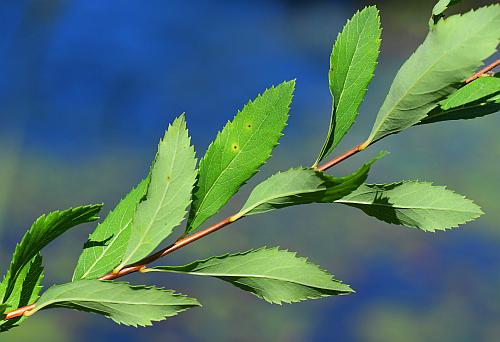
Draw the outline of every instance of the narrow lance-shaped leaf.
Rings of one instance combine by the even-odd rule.
[[[289,81],[267,90],[253,101],[248,103],[241,111],[237,113],[232,122],[228,122],[209,147],[199,166],[199,177],[195,191],[186,229],[187,233],[193,232],[207,219],[218,212],[248,179],[252,177],[270,156],[273,148],[277,145],[287,121],[289,109],[295,84],[295,81]]]
[[[410,181],[390,184],[367,184],[363,185],[353,192],[336,202],[359,208],[367,214],[385,222],[389,223],[418,228],[427,231],[446,230],[475,219],[483,214],[480,208],[470,200],[442,186],[434,186],[430,183]]]
[[[12,293],[10,295],[3,304],[7,306],[11,310],[30,304],[37,300],[39,292],[42,288],[41,281],[44,275],[43,273],[42,258],[40,254],[37,254],[31,261],[23,267],[14,285]],[[5,332],[18,325],[27,318],[22,316],[13,319],[0,321],[0,332]],[[0,293],[4,293],[8,284],[9,277],[8,274],[0,285]]]
[[[65,232],[69,229],[80,224],[97,220],[96,214],[100,211],[102,205],[91,205],[74,208],[63,211],[56,211],[47,215],[43,215],[39,218],[36,221],[24,236],[21,241],[16,247],[10,267],[6,276],[9,280],[4,295],[4,299],[8,298],[12,292],[15,284],[23,267],[30,262],[39,252],[43,248],[49,243]]]
[[[29,313],[33,314],[41,310],[57,307],[71,308],[76,310],[97,313],[108,317],[117,323],[132,326],[150,326],[153,322],[163,320],[195,306],[200,306],[197,300],[177,294],[172,291],[154,287],[142,286],[132,286],[126,283],[110,282],[105,282],[97,280],[80,280],[73,282],[54,286],[45,291],[36,304],[35,309]]]
[[[43,273],[42,258],[40,254],[37,254],[31,261],[22,268],[12,292],[8,298],[4,303],[9,305],[12,308],[26,305],[37,296],[38,293],[41,289],[40,283],[43,278]],[[8,278],[6,276],[0,285],[0,292],[4,292],[8,283]]]
[[[500,94],[500,77],[481,77],[476,80],[462,87],[453,93],[444,100],[440,102],[440,107],[444,110],[458,107],[492,96]]]
[[[138,205],[133,218],[131,231],[125,255],[118,269],[128,264],[136,262],[149,254],[166,238],[170,235],[174,228],[180,224],[186,214],[186,210],[191,201],[191,194],[196,176],[196,162],[194,149],[190,144],[190,140],[183,115],[175,120],[169,127],[163,139],[159,144],[157,156],[151,171],[151,177],[146,198]]]
[[[455,120],[463,120],[472,119],[485,116],[500,111],[500,95],[495,95],[485,99],[481,99],[461,106],[445,110],[440,107],[437,107],[430,112],[419,124],[426,124],[444,121]]]
[[[355,14],[347,23],[339,34],[333,47],[330,59],[329,84],[332,97],[332,114],[327,138],[315,165],[332,152],[351,127],[357,117],[359,107],[362,102],[368,86],[373,76],[379,53],[381,28],[379,15],[375,6],[370,6]]]
[[[450,120],[469,119],[480,117],[500,111],[500,79],[497,73],[494,77],[482,77],[470,83],[463,86],[443,100],[439,102],[439,106],[433,109],[419,124],[431,123]]]
[[[435,27],[434,26],[438,21],[440,19],[444,16],[444,12],[449,8],[461,2],[463,0],[439,0],[433,8],[432,13],[432,15],[429,21],[429,27],[431,30]]]
[[[337,295],[348,294],[354,291],[348,286],[333,278],[333,276],[311,263],[305,258],[299,257],[294,253],[276,248],[262,248],[242,253],[224,255],[190,263],[183,266],[160,266],[147,270],[152,271],[172,272],[214,277],[230,283],[271,303],[280,304],[284,302],[289,303]]]
[[[377,116],[375,124],[369,137],[365,143],[367,145],[388,135],[396,133],[420,122],[436,105],[442,99],[456,90],[456,85],[466,79],[481,65],[482,61],[494,53],[500,38],[500,5],[496,4],[460,15],[455,15],[445,19],[440,19],[423,43],[403,65],[396,76],[385,100]]]
[[[384,155],[382,152],[377,158],[362,166],[359,170],[348,176],[340,178],[332,177],[325,173],[311,169],[297,168],[275,174],[255,187],[245,204],[238,214],[232,217],[234,219],[244,216],[266,212],[277,209],[294,205],[313,203],[330,203],[347,195],[359,187],[366,179],[370,168],[373,163]]]
[[[135,188],[118,204],[114,210],[110,212],[104,221],[98,225],[85,244],[84,249],[79,259],[73,275],[73,280],[84,279],[95,279],[105,274],[118,265],[124,256],[130,236],[133,216],[140,201],[145,197],[149,183],[149,177],[147,177]]]

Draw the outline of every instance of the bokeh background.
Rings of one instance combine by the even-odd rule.
[[[288,127],[273,157],[213,221],[239,208],[251,188],[276,171],[313,162],[321,146],[329,122],[330,103],[327,75],[330,47],[347,18],[368,3],[364,1],[197,1],[5,0],[0,5],[0,265],[4,271],[17,241],[40,213],[86,203],[105,202],[104,214],[146,174],[158,141],[170,121],[184,111],[199,158],[221,127],[250,99],[272,85],[296,77],[297,86]],[[456,230],[433,234],[381,223],[352,208],[327,205],[296,207],[250,218],[178,252],[164,261],[172,264],[263,246],[278,245],[308,257],[357,289],[356,295],[275,307],[217,280],[178,275],[130,276],[131,283],[151,282],[194,296],[204,304],[203,309],[194,309],[148,328],[119,327],[103,317],[66,310],[47,310],[26,321],[22,326],[0,337],[7,341],[270,341],[494,341],[500,339],[500,214],[499,201],[500,115],[491,115],[482,119],[416,127],[380,143],[331,171],[337,175],[346,174],[383,148],[392,152],[372,169],[370,182],[387,182],[413,178],[447,186],[479,202],[487,215]],[[365,139],[395,72],[425,36],[433,0],[412,1],[373,1],[381,10],[383,38],[379,65],[357,122],[337,152]],[[44,250],[46,269],[45,286],[69,280],[82,246],[93,225],[77,227]],[[462,9],[492,2],[468,1]]]

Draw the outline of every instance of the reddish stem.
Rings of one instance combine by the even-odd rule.
[[[465,80],[465,82],[466,84],[471,82],[482,76],[484,74],[492,70],[498,66],[500,65],[500,59],[497,59],[497,60],[493,62],[473,75]]]
[[[178,240],[173,244],[151,255],[132,265],[126,267],[122,269],[116,273],[111,272],[98,279],[103,280],[111,280],[122,277],[127,274],[142,270],[146,268],[147,264],[151,263],[162,257],[163,257],[195,241],[220,229],[233,222],[230,217],[223,220],[205,229],[193,234]]]
[[[318,171],[324,171],[338,164],[352,156],[356,154],[364,149],[363,144],[354,147],[347,151],[341,155],[317,167]]]
[[[34,309],[35,308],[35,304],[30,304],[32,305],[25,306],[9,312],[5,314],[5,318],[3,319],[7,320],[22,316],[24,314]]]

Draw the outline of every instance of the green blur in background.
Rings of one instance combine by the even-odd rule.
[[[341,152],[366,139],[379,107],[399,66],[424,39],[433,1],[200,1],[153,1],[35,0],[0,3],[0,61],[0,209],[0,267],[5,271],[17,241],[40,214],[81,204],[105,202],[103,217],[147,172],[164,129],[184,110],[199,159],[217,132],[246,102],[271,85],[293,78],[298,79],[288,127],[272,159],[209,224],[238,210],[253,186],[277,171],[314,162],[327,130],[331,105],[327,77],[330,50],[337,33],[356,10],[373,3],[380,9],[383,29],[379,65],[355,126],[336,151]],[[97,315],[59,309],[41,312],[1,337],[1,341],[262,341],[494,341],[500,339],[500,233],[499,182],[500,166],[500,116],[490,115],[485,118],[421,126],[387,139],[330,171],[337,176],[348,174],[382,149],[392,152],[372,168],[370,183],[416,179],[446,186],[478,202],[486,214],[477,221],[448,232],[430,233],[384,224],[352,208],[325,204],[295,207],[249,218],[169,256],[164,262],[174,265],[210,256],[265,246],[281,246],[307,257],[356,289],[356,294],[275,307],[216,279],[202,279],[181,275],[133,275],[126,279],[134,283],[151,283],[197,297],[205,307],[192,310],[148,328],[123,327]],[[94,224],[85,225],[71,231],[44,250],[45,286],[69,281],[81,249]],[[487,1],[464,1],[457,11],[492,3]]]

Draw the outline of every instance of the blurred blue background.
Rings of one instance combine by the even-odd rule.
[[[16,242],[39,214],[85,203],[105,202],[104,214],[145,175],[164,129],[180,112],[186,112],[189,127],[199,158],[218,131],[247,101],[270,86],[296,77],[297,85],[288,127],[273,157],[214,220],[238,209],[251,187],[276,171],[292,166],[312,164],[321,146],[329,122],[330,102],[327,80],[329,55],[333,41],[347,19],[367,1],[139,1],[58,0],[4,1],[0,3],[0,263],[4,271]],[[327,205],[296,207],[249,218],[172,255],[166,262],[174,264],[223,253],[276,244],[307,256],[358,290],[355,295],[274,307],[220,281],[179,275],[131,276],[129,280],[136,283],[147,281],[197,297],[205,305],[148,328],[135,329],[116,325],[103,317],[66,310],[47,310],[2,337],[6,341],[140,341],[268,341],[494,341],[500,338],[500,226],[499,194],[500,116],[493,115],[477,120],[419,127],[389,138],[331,171],[337,175],[346,174],[383,148],[393,152],[373,168],[370,182],[386,182],[408,179],[434,181],[475,199],[487,213],[478,221],[449,232],[432,234],[381,223],[352,208]],[[343,151],[365,138],[398,67],[424,38],[433,0],[410,1],[375,1],[381,12],[383,31],[382,51],[376,74],[362,108],[358,122],[337,151]],[[93,225],[85,225],[70,232],[44,250],[46,269],[45,286],[69,280],[82,246]],[[476,7],[489,1],[469,1],[461,8]]]

